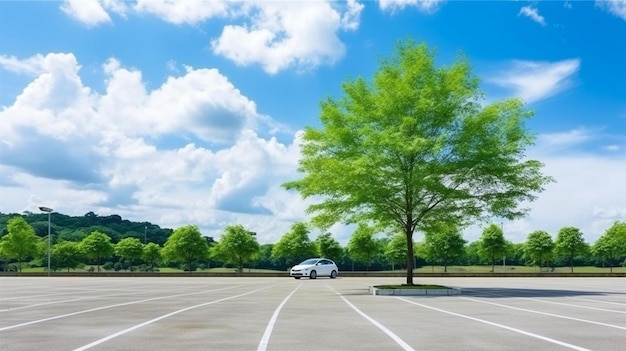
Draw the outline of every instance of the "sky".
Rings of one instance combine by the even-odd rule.
[[[227,224],[242,224],[256,233],[259,243],[275,243],[297,221],[309,221],[304,209],[312,202],[282,188],[280,184],[303,176],[297,172],[302,131],[306,126],[319,127],[319,103],[327,97],[342,97],[341,82],[358,77],[370,80],[382,59],[392,54],[397,43],[409,39],[425,43],[437,53],[437,65],[448,65],[461,55],[467,57],[480,80],[486,103],[514,97],[521,98],[535,114],[527,126],[537,139],[526,155],[545,164],[544,173],[555,178],[529,207],[529,215],[516,221],[493,220],[502,225],[507,240],[522,243],[533,230],[545,230],[555,238],[560,227],[578,226],[591,244],[614,222],[626,216],[626,1],[448,1],[426,0],[333,1],[103,0],[69,0],[65,1],[0,1],[0,213],[36,212],[42,204],[66,215],[79,216],[91,211],[100,215],[117,214],[132,221],[148,221],[171,229],[190,224],[198,225],[204,235],[219,238]],[[329,230],[345,246],[354,228],[338,225]],[[477,241],[486,223],[464,229],[465,240]]]

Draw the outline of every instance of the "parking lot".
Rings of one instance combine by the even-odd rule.
[[[622,278],[415,278],[415,283],[432,283],[462,288],[462,296],[420,297],[386,297],[368,295],[369,285],[403,282],[403,278],[342,278],[338,279],[242,278],[172,277],[165,278],[71,277],[0,277],[0,350],[299,350],[624,350],[626,346],[626,280]]]

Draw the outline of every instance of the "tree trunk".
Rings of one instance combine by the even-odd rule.
[[[412,232],[409,228],[405,228],[405,231],[407,243],[407,259],[406,282],[407,285],[414,285],[413,280],[414,258],[414,251],[412,239]],[[410,223],[406,225],[410,227]]]

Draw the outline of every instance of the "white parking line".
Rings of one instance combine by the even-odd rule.
[[[575,304],[565,303],[550,301],[540,299],[532,298],[520,298],[520,299],[538,302],[550,304],[561,305],[570,307],[574,307],[583,309],[587,309],[613,313],[626,314],[626,311],[614,310],[588,306],[579,305]]]
[[[443,313],[467,319],[486,324],[511,331],[535,338],[559,345],[568,348],[575,350],[582,351],[592,351],[588,349],[564,342],[522,330],[497,323],[457,313],[421,304],[407,299],[398,297],[397,299],[422,307]]]
[[[516,307],[475,299],[464,297],[461,299],[492,305],[510,309],[526,312],[549,316],[552,317],[570,320],[586,323],[608,327],[617,329],[626,330],[626,327],[600,322],[593,321],[589,320],[561,315],[544,312]]]
[[[281,303],[274,312],[269,322],[258,346],[257,351],[266,351],[272,331],[279,314],[283,307],[290,298],[302,285],[302,283],[299,284]]]
[[[345,302],[354,310],[367,320],[373,324],[381,330],[386,334],[400,346],[403,350],[408,351],[416,351],[398,336],[390,330],[383,325],[372,318],[363,312],[354,305],[343,296],[327,284],[327,287],[334,291],[338,296],[342,298],[344,302]]]
[[[113,308],[118,307],[142,303],[146,302],[159,300],[178,297],[202,294],[209,292],[213,292],[218,291],[232,289],[240,286],[233,286],[231,287],[223,288],[191,293],[171,295],[139,300],[105,306],[65,314],[46,318],[28,322],[18,324],[0,328],[0,332],[21,327],[49,321],[82,314],[92,312]]]
[[[161,316],[126,329],[123,330],[100,339],[88,344],[75,349],[72,351],[83,351],[103,343],[117,337],[145,326],[183,312],[197,308],[221,302],[244,296],[248,295],[270,288],[271,286],[258,289],[249,292],[228,297],[204,303],[184,308]]]

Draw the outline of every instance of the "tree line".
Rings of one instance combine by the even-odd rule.
[[[78,232],[67,236],[68,229],[55,223],[51,238],[50,263],[51,270],[72,270],[89,264],[93,270],[108,270],[153,271],[163,267],[177,268],[188,271],[218,267],[229,267],[241,271],[247,268],[285,270],[307,258],[320,256],[335,260],[341,270],[392,270],[405,268],[407,260],[407,246],[403,232],[379,233],[375,227],[358,225],[344,248],[328,231],[311,240],[311,227],[299,221],[275,243],[259,245],[255,233],[240,225],[228,225],[218,241],[203,235],[196,225],[188,225],[172,230],[150,225],[153,231],[162,230],[169,233],[163,243],[148,239],[146,231],[142,241],[133,230],[122,234],[106,226],[125,222],[129,228],[136,228],[139,223],[122,220],[119,216],[100,217],[89,212],[86,218],[108,218],[94,226],[90,224],[90,233],[81,228],[74,229]],[[547,270],[559,266],[568,266],[574,273],[574,266],[592,265],[611,268],[626,264],[626,222],[616,221],[594,244],[586,243],[581,231],[574,227],[561,228],[554,239],[548,232],[540,230],[530,233],[524,243],[513,243],[506,240],[501,226],[492,223],[486,227],[478,240],[468,244],[458,227],[450,225],[439,225],[424,233],[423,241],[415,243],[414,267],[429,265],[442,267],[446,272],[449,265],[491,265],[491,271],[502,260],[513,266],[525,265]],[[47,267],[47,221],[45,235],[35,229],[42,218],[39,214],[27,213],[23,215],[0,215],[0,270],[21,270],[24,263],[34,266]],[[63,224],[75,222],[60,214],[56,214]],[[119,234],[111,236],[112,231]]]

